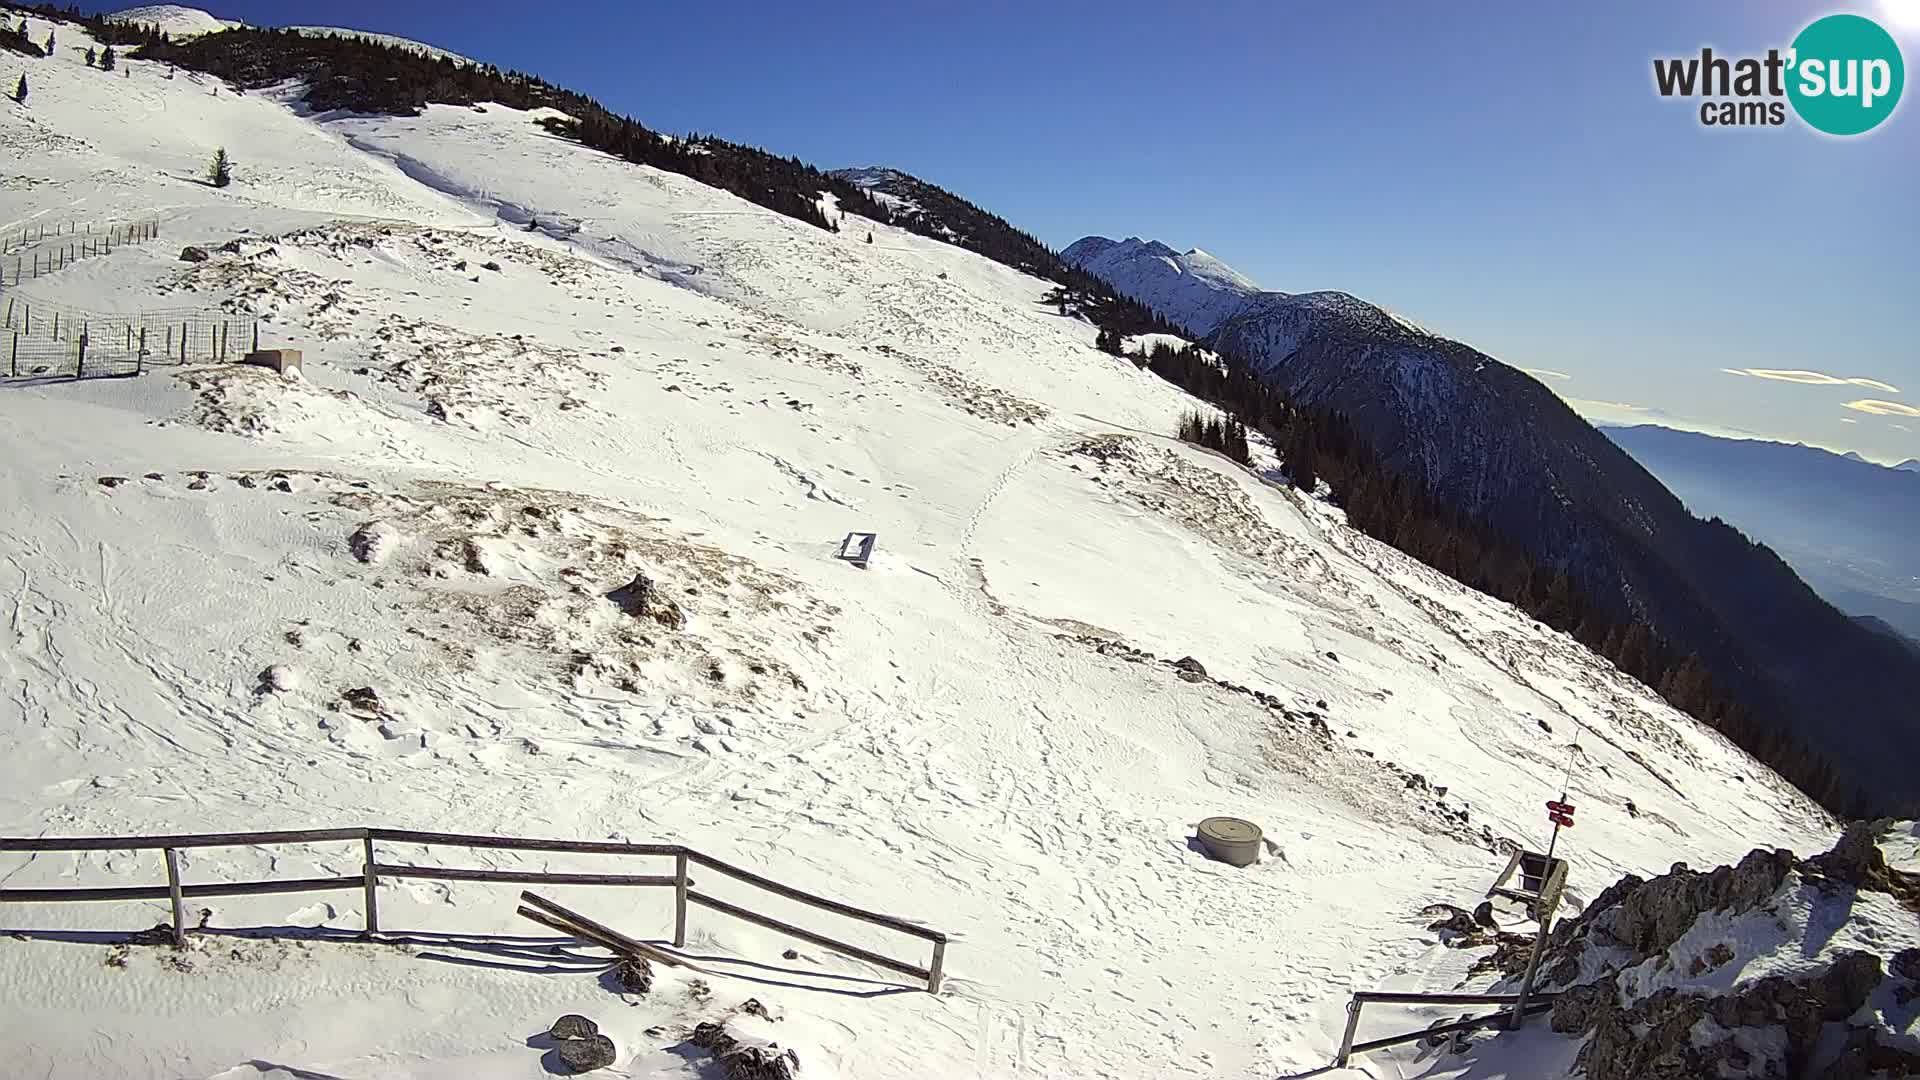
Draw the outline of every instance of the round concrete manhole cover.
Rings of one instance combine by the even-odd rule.
[[[1204,819],[1197,828],[1198,837],[1202,845],[1212,857],[1236,866],[1245,866],[1257,862],[1262,834],[1258,826],[1245,820],[1223,816]]]

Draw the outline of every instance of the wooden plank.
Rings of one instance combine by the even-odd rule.
[[[260,895],[357,889],[363,887],[363,877],[357,875],[350,877],[296,879],[192,885],[183,885],[180,891],[183,898]],[[0,890],[0,903],[43,903],[148,900],[171,900],[171,890],[167,885],[156,886],[47,889],[33,888]]]
[[[780,883],[688,848],[687,853],[692,860],[765,890],[810,906],[935,942],[946,942],[946,934],[895,917],[868,911],[811,894]]]
[[[520,898],[524,903],[543,910],[553,919],[576,927],[575,935],[598,941],[615,952],[644,956],[670,966],[691,966],[681,958],[649,945],[637,941],[568,909],[530,892],[523,891]]]
[[[1429,1037],[1494,1025],[1505,1025],[1509,1020],[1509,1014],[1505,1011],[1463,1019],[1408,1033],[1355,1043],[1348,1049],[1347,1054],[1358,1054]],[[1529,1015],[1551,1010],[1551,1003],[1537,1002],[1527,1006],[1526,1010]]]
[[[646,875],[556,873],[529,871],[506,871],[429,867],[399,864],[377,864],[372,868],[377,875],[389,877],[463,881],[535,884],[633,886],[665,887],[677,885],[676,876]]]
[[[497,849],[670,856],[679,854],[683,849],[679,844],[634,844],[598,841],[578,841],[439,833],[375,828],[369,831],[375,840],[417,844]]]
[[[60,837],[0,838],[0,851],[70,852],[104,850],[133,850],[217,846],[251,846],[362,840],[369,830],[361,828],[348,829],[302,830],[268,832],[115,837]]]
[[[1431,993],[1360,991],[1353,995],[1353,1000],[1371,1003],[1423,1004],[1484,1004],[1511,1005],[1520,999],[1519,994],[1469,993]]]
[[[691,902],[789,936],[797,938],[861,961],[922,980],[931,981],[932,974],[929,970],[889,958],[874,952],[841,942],[691,890],[688,895]]]
[[[518,915],[566,935],[594,944],[622,956],[640,956],[667,966],[684,967],[689,970],[709,973],[706,969],[687,963],[672,955],[637,942],[624,938],[633,949],[602,940],[594,933],[567,921],[530,907],[521,906],[516,909]]]

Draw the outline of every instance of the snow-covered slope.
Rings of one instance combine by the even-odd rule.
[[[8,296],[99,311],[214,306],[260,325],[263,343],[305,350],[304,379],[243,367],[153,367],[134,380],[0,384],[0,835],[73,835],[361,825],[687,843],[790,883],[951,933],[944,994],[892,993],[889,974],[702,910],[689,949],[705,972],[663,971],[650,996],[614,995],[592,964],[514,917],[513,885],[388,881],[378,900],[391,945],[358,945],[359,892],[195,901],[204,930],[184,953],[114,944],[111,935],[165,919],[165,903],[6,906],[0,949],[0,1036],[11,1071],[33,1076],[539,1076],[545,1025],[569,1010],[600,1019],[628,1076],[700,1076],[691,1025],[730,1016],[795,1048],[808,1076],[1275,1076],[1329,1060],[1351,989],[1453,985],[1459,973],[1417,912],[1485,890],[1507,839],[1537,842],[1577,741],[1575,893],[1685,858],[1710,865],[1759,844],[1810,850],[1832,841],[1831,825],[1775,777],[1567,639],[1355,533],[1327,506],[1165,435],[1194,403],[1151,375],[1093,348],[1094,328],[1039,301],[1049,284],[936,241],[880,225],[827,233],[683,178],[621,163],[549,136],[527,112],[433,106],[417,117],[304,117],[284,99],[228,93],[134,60],[107,78],[64,55],[45,61],[0,55],[0,83],[34,63],[29,106],[1,105],[0,232],[75,214],[161,220],[162,238],[25,282]],[[357,848],[188,850],[188,882],[358,874]],[[5,888],[157,882],[156,855],[0,858]],[[1266,855],[1246,870],[1207,861],[1189,845],[1195,821],[1224,812],[1263,824]],[[556,895],[638,937],[660,938],[672,901],[568,887]],[[639,620],[607,597],[644,573],[680,618]],[[607,870],[605,861],[491,852],[496,869]],[[852,529],[877,532],[879,557],[863,572],[832,557]],[[239,163],[225,191],[194,179],[221,144]],[[814,923],[871,948],[905,953],[885,932]],[[205,263],[169,257],[187,243],[215,249]]]
[[[112,13],[107,18],[123,22],[146,26],[154,26],[175,39],[194,37],[220,31],[240,24],[236,21],[223,19],[201,9],[171,4],[158,4],[130,8]]]
[[[1062,250],[1061,258],[1102,278],[1124,294],[1138,300],[1197,334],[1208,334],[1261,290],[1255,283],[1199,248],[1178,252],[1163,243],[1132,238],[1121,241],[1090,235]]]

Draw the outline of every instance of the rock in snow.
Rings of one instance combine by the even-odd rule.
[[[349,551],[358,562],[377,565],[390,555],[400,537],[399,531],[385,521],[373,521],[360,525],[348,538]]]
[[[611,1039],[602,1034],[594,1034],[580,1038],[560,1040],[555,1047],[560,1062],[570,1071],[576,1073],[587,1072],[611,1066],[617,1058],[617,1048]]]
[[[296,671],[287,665],[276,664],[268,667],[260,675],[259,680],[263,689],[276,693],[285,693],[296,689],[300,683]]]
[[[581,1039],[588,1038],[599,1033],[598,1023],[580,1014],[568,1014],[560,1017],[551,1026],[549,1032],[553,1038],[561,1040]]]
[[[1865,1008],[1888,979],[1911,981],[1911,948],[1877,954],[1889,942],[1920,941],[1920,876],[1889,868],[1875,838],[1888,826],[1853,824],[1832,852],[1801,861],[1785,851],[1754,850],[1738,864],[1699,874],[1682,866],[1649,881],[1626,877],[1553,933],[1543,960],[1549,983],[1575,982],[1559,991],[1551,1013],[1553,1031],[1584,1036],[1576,1062],[1590,1080],[1728,1076],[1841,1078],[1920,1075],[1920,1046],[1897,1015]],[[1906,987],[1897,986],[1886,997],[1897,1002]]]

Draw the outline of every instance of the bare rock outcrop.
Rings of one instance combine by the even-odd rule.
[[[741,1038],[730,1031],[724,1022],[703,1022],[696,1027],[689,1041],[710,1051],[719,1075],[727,1080],[795,1080],[800,1071],[800,1061],[793,1049],[783,1049],[776,1043]]]

